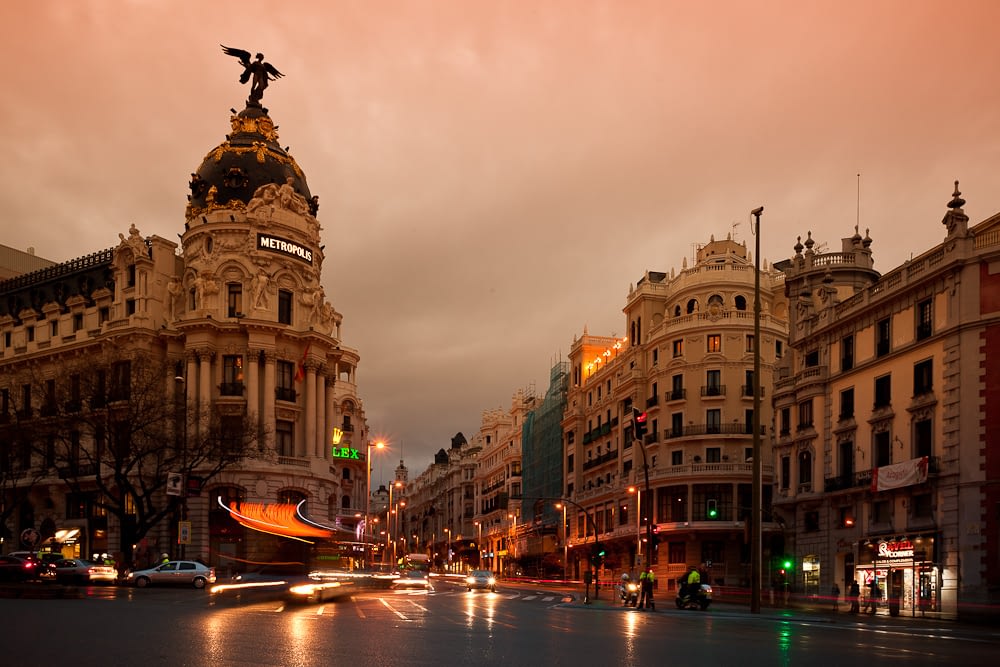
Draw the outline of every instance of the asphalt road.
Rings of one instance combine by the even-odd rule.
[[[217,597],[191,589],[82,588],[80,599],[0,599],[0,616],[4,626],[0,660],[4,664],[138,665],[245,665],[388,667],[407,665],[460,665],[555,666],[696,664],[701,665],[809,665],[867,665],[904,660],[907,665],[1000,665],[1000,630],[938,621],[868,618],[789,612],[752,615],[742,609],[720,605],[706,612],[680,611],[659,602],[656,613],[624,609],[609,600],[610,590],[598,604],[585,605],[563,592],[504,587],[497,593],[469,591],[449,583],[439,583],[434,591],[357,590],[337,601],[297,606],[277,599]]]

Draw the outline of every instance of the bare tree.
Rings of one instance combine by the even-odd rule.
[[[63,372],[67,379],[59,384],[61,392],[67,392],[56,417],[47,420],[55,467],[73,494],[89,494],[91,503],[116,519],[120,528],[120,550],[127,564],[132,565],[132,547],[166,518],[177,515],[182,503],[181,496],[166,494],[171,474],[180,474],[183,480],[195,474],[206,483],[224,470],[240,466],[245,460],[272,456],[262,447],[264,441],[253,414],[247,414],[240,404],[224,412],[216,403],[186,402],[174,382],[175,370],[171,363],[140,352],[125,356],[127,352],[115,348]]]
[[[33,522],[33,512],[27,510],[30,496],[37,483],[47,474],[44,468],[32,465],[32,454],[35,448],[34,443],[38,435],[30,410],[12,409],[12,405],[4,405],[0,417],[0,537],[12,540],[15,536],[10,532],[9,523],[17,511],[21,513],[21,517]]]

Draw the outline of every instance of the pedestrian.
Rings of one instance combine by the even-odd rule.
[[[653,598],[653,591],[655,579],[651,566],[647,566],[646,570],[639,575],[640,596],[637,609],[643,610],[647,605],[651,611],[655,611],[655,604]]]
[[[838,610],[840,591],[839,586],[835,581],[832,585],[831,591],[833,610],[836,613]]]
[[[873,616],[876,612],[877,602],[881,595],[877,579],[874,575],[870,583],[869,606],[868,613]]]
[[[855,579],[851,584],[849,590],[849,595],[851,599],[850,606],[850,613],[855,614],[859,613],[860,586]]]

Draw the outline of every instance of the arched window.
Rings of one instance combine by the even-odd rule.
[[[350,480],[351,478],[351,471],[349,468],[345,467],[343,470],[342,475],[342,479],[346,480]]]
[[[680,317],[682,313],[680,305],[676,305],[674,309],[674,317]]]
[[[708,301],[709,306],[715,305],[721,307],[724,305],[724,301],[720,294],[713,294]]]
[[[741,295],[737,295],[734,300],[736,310],[740,311],[744,311],[747,309],[747,305],[746,298]]]
[[[698,308],[698,304],[696,299],[690,299],[687,304],[686,312],[689,314],[696,312]]]

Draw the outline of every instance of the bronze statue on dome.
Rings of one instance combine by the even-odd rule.
[[[260,107],[263,94],[270,80],[275,80],[284,76],[269,63],[264,62],[262,53],[256,53],[256,59],[252,61],[250,52],[235,48],[220,45],[226,55],[238,58],[245,69],[240,77],[240,83],[251,81],[250,95],[247,102],[248,106]]]

